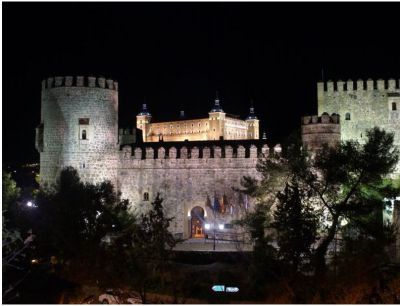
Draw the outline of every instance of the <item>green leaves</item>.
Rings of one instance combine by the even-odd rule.
[[[105,182],[94,185],[82,183],[76,170],[70,167],[64,169],[61,173],[58,182],[53,191],[41,191],[37,196],[37,208],[32,216],[32,221],[38,234],[38,239],[44,252],[61,254],[66,259],[77,257],[87,252],[94,253],[102,247],[102,239],[107,235],[117,235],[135,221],[133,216],[128,212],[128,200],[121,200],[110,182]]]
[[[292,181],[287,183],[285,189],[278,194],[279,201],[274,212],[274,221],[271,226],[277,231],[277,242],[279,247],[278,256],[287,264],[292,266],[292,270],[296,272],[298,268],[304,266],[304,259],[308,260],[312,252],[312,245],[316,240],[318,224],[318,219],[316,213],[310,204],[307,194],[299,186],[296,180],[292,178]]]

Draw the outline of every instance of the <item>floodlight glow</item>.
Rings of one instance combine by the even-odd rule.
[[[224,291],[229,292],[238,292],[239,290],[239,288],[237,287],[226,287],[226,290]]]
[[[219,224],[218,226],[220,230],[223,230],[224,229],[224,225],[223,224]]]
[[[32,207],[33,205],[34,204],[30,201],[28,201],[26,205],[29,207]]]
[[[205,229],[208,230],[209,230],[211,226],[209,226],[211,225],[206,223],[205,225]]]

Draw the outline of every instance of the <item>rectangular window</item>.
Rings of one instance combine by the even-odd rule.
[[[82,125],[89,125],[89,118],[79,118],[79,124]]]

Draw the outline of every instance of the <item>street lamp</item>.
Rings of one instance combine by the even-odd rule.
[[[29,201],[26,203],[27,208],[28,207],[33,208],[37,207],[33,202]]]

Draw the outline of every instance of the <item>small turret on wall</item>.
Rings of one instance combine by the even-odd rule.
[[[322,148],[324,144],[333,147],[340,143],[340,116],[336,114],[331,115],[324,113],[320,116],[306,116],[302,117],[301,128],[302,141],[304,146],[310,151],[314,151]]]

